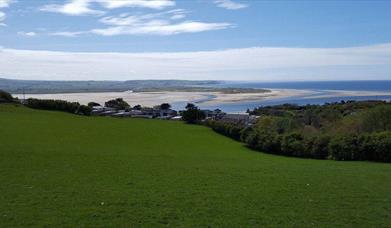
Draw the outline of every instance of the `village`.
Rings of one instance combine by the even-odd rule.
[[[177,111],[172,109],[170,104],[166,103],[152,107],[142,107],[141,105],[137,105],[131,108],[128,106],[122,106],[117,104],[123,102],[120,97],[116,102],[116,106],[111,104],[115,102],[106,102],[104,106],[92,102],[88,105],[91,107],[91,116],[107,116],[121,118],[144,118],[151,119],[174,120],[178,121],[182,119],[182,115],[184,110]],[[198,110],[201,111],[205,117],[202,121],[211,120],[220,121],[244,125],[251,125],[255,123],[258,116],[247,114],[249,113],[226,113],[219,109],[210,110],[208,109],[202,109]]]

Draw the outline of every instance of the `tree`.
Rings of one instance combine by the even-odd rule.
[[[98,103],[94,102],[89,102],[87,106],[89,107],[100,106],[102,106]]]
[[[135,110],[141,110],[142,108],[143,107],[139,104],[136,105],[132,108]]]
[[[92,107],[91,106],[81,105],[80,105],[77,110],[76,113],[80,115],[83,115],[90,116],[92,111]]]
[[[7,103],[15,101],[14,100],[14,99],[11,94],[5,91],[1,90],[0,91],[0,103],[3,102]]]
[[[182,114],[182,119],[188,123],[192,123],[192,124],[196,123],[201,120],[205,119],[205,113],[198,109],[198,107],[193,104],[189,103],[186,105],[186,109]]]
[[[121,98],[115,98],[117,99],[110,100],[106,102],[105,101],[105,106],[108,107],[114,108],[118,110],[121,110],[129,108],[131,106],[128,103]]]
[[[185,108],[186,108],[186,110],[190,109],[194,109],[197,108],[194,104],[190,103],[188,103]]]
[[[171,105],[168,103],[163,103],[160,105],[160,109],[165,110],[167,110],[171,108]]]
[[[362,122],[364,131],[369,132],[391,131],[391,105],[381,105],[367,111],[363,116]]]

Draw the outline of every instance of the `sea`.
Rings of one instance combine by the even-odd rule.
[[[263,106],[283,104],[287,103],[300,105],[313,104],[321,104],[344,101],[351,100],[361,101],[364,100],[380,100],[391,101],[391,96],[389,95],[391,91],[391,80],[383,80],[381,81],[313,81],[291,82],[224,82],[217,85],[213,85],[213,87],[230,88],[228,87],[243,88],[257,88],[282,89],[309,90],[313,92],[313,97],[307,95],[303,96],[297,96],[282,98],[268,99],[256,101],[219,104],[211,106],[203,105],[202,103],[205,99],[196,102],[201,109],[213,109],[218,108],[226,112],[237,113],[244,112],[248,109],[252,109]],[[334,96],[332,91],[366,91],[375,92],[379,94],[378,96]],[[185,104],[178,103],[174,106],[182,106]],[[387,95],[380,95],[384,92],[389,94]],[[207,99],[213,99],[213,96],[206,98]],[[324,95],[323,97],[319,97],[319,95]]]

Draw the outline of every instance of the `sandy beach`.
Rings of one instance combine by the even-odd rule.
[[[133,106],[139,104],[145,106],[154,106],[166,102],[170,103],[183,102],[189,102],[207,105],[213,105],[230,103],[254,101],[268,99],[281,98],[297,96],[304,96],[309,95],[313,92],[306,90],[302,90],[282,89],[280,90],[271,90],[271,92],[263,93],[247,93],[229,94],[217,92],[129,92],[110,92],[88,93],[70,93],[48,94],[26,94],[25,98],[52,99],[60,99],[74,102],[78,102],[81,104],[87,104],[92,101],[102,104],[106,101],[116,98],[122,98]],[[14,94],[15,97],[23,98],[23,94]]]
[[[262,93],[247,93],[229,94],[218,92],[163,92],[133,92],[129,91],[125,92],[110,92],[88,93],[72,93],[50,94],[26,94],[25,98],[52,99],[58,99],[87,104],[92,101],[102,104],[111,99],[122,98],[132,106],[139,104],[143,106],[152,106],[167,102],[168,103],[188,102],[208,106],[217,106],[220,104],[231,104],[243,102],[250,102],[294,97],[311,98],[344,97],[367,96],[391,96],[390,92],[357,91],[325,90],[320,92],[313,90],[280,89],[279,89],[270,89],[272,92]],[[14,94],[15,97],[23,98],[23,95],[19,94]]]

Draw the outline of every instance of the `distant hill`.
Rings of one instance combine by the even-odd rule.
[[[37,93],[64,93],[87,92],[120,92],[130,90],[140,90],[150,88],[183,88],[188,87],[211,86],[222,83],[218,81],[199,81],[177,80],[139,80],[117,81],[51,81],[29,80],[17,80],[0,78],[0,90],[4,90],[13,94],[28,93],[32,94]]]

